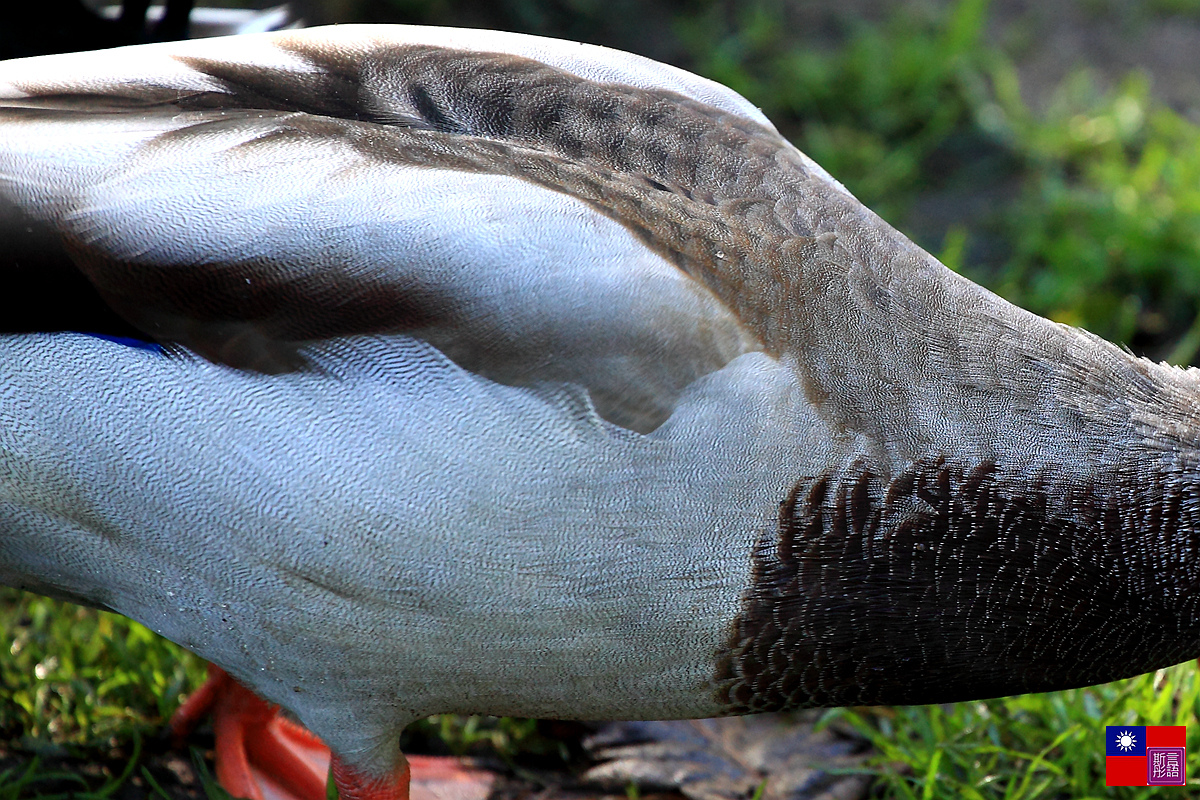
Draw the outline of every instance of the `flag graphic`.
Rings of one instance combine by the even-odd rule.
[[[1182,786],[1186,784],[1186,726],[1106,726],[1106,786]]]

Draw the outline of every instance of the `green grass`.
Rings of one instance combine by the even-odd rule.
[[[0,661],[0,735],[9,741],[18,736],[32,742],[52,742],[61,746],[107,743],[150,732],[177,707],[180,695],[203,679],[203,662],[126,618],[3,588],[0,592],[0,642],[6,647]]]
[[[872,742],[878,752],[871,766],[888,798],[948,798],[1020,800],[1024,798],[1140,798],[1153,796],[1156,790],[1134,787],[1107,788],[1104,784],[1104,734],[1106,725],[1188,725],[1188,775],[1200,776],[1200,721],[1200,675],[1193,661],[1132,679],[1084,689],[949,705],[864,710],[842,709],[830,712],[829,719],[844,722]]]

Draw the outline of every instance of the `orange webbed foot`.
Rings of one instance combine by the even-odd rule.
[[[215,763],[217,780],[233,797],[251,800],[324,800],[331,755],[327,747],[304,727],[285,718],[276,707],[265,702],[235,681],[220,668],[210,665],[207,682],[177,710],[170,723],[172,735],[178,745],[204,717],[212,716],[216,746]]]
[[[219,783],[232,797],[254,800],[326,800],[326,777],[331,771],[342,800],[409,800],[411,783],[413,800],[485,800],[496,777],[490,773],[467,767],[454,759],[420,756],[404,759],[394,775],[372,776],[334,757],[322,741],[307,729],[283,716],[279,708],[263,701],[216,666],[210,665],[208,681],[175,712],[169,726],[178,746],[203,718],[212,715],[216,745],[216,775]]]

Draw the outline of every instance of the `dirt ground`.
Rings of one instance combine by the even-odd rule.
[[[994,3],[992,28],[998,41],[1018,65],[1027,100],[1038,107],[1071,70],[1086,66],[1102,85],[1112,85],[1136,69],[1149,75],[1153,94],[1195,122],[1200,122],[1200,2],[1124,2],[1117,0],[1064,1],[1004,0]]]
[[[1081,67],[1090,71],[1101,87],[1113,86],[1134,70],[1148,74],[1154,94],[1175,109],[1200,123],[1200,3],[1195,0],[1151,0],[1142,3],[1125,0],[992,0],[989,29],[992,38],[1017,64],[1025,99],[1036,108],[1043,108],[1065,77]],[[813,41],[815,46],[836,46],[837,32],[856,19],[883,21],[900,5],[935,10],[952,4],[956,0],[917,0],[900,4],[894,0],[793,0],[788,4],[801,38]]]

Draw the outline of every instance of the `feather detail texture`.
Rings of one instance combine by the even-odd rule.
[[[831,704],[936,702],[1079,685],[1164,666],[1198,654],[1197,372],[1147,362],[1087,333],[1033,316],[950,271],[859,203],[738,94],[704,79],[621,52],[512,34],[385,26],[347,26],[0,63],[0,273],[10,286],[0,313],[0,582],[118,610],[197,652],[296,715],[350,763],[382,775],[397,764],[396,734],[418,716],[447,711],[577,718],[689,717]],[[87,333],[157,342],[163,349],[139,349]]]

